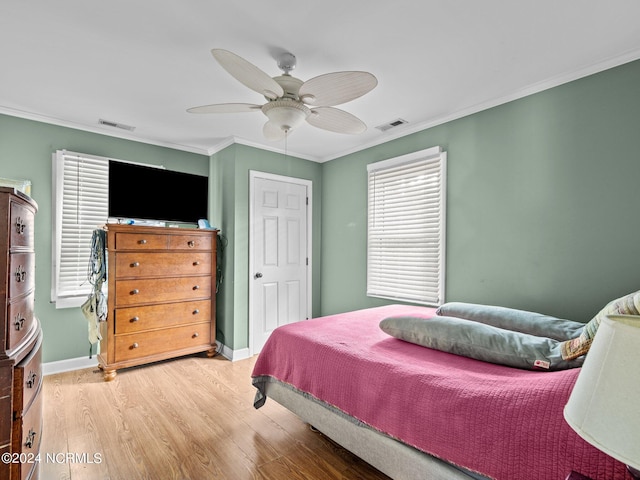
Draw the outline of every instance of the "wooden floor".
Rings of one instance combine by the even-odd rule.
[[[77,480],[109,479],[113,480],[164,479],[197,480],[222,479],[236,480],[253,479],[286,480],[290,479],[327,480],[383,480],[388,478],[359,459],[312,430],[297,417],[270,399],[259,411],[252,406],[255,389],[251,385],[250,375],[255,359],[231,362],[219,356],[212,359],[193,356],[141,367],[121,370],[113,382],[103,382],[101,371],[89,369],[47,376],[44,380],[44,422],[41,449],[40,476],[42,480],[66,479]]]

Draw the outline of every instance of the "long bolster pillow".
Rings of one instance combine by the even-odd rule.
[[[439,315],[460,318],[474,321],[504,329],[562,341],[573,339],[581,334],[586,324],[558,318],[533,312],[503,307],[460,302],[450,302],[442,305],[435,311]]]
[[[504,329],[470,320],[444,316],[435,316],[429,319],[399,316],[386,318],[380,322],[380,328],[386,333],[396,338],[429,348],[488,362],[522,369],[554,371],[582,366],[584,356],[570,361],[563,359],[561,350],[562,342],[552,339]]]

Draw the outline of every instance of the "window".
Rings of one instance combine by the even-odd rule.
[[[108,159],[60,150],[53,155],[53,198],[54,202],[53,237],[53,258],[51,298],[58,308],[74,307],[79,306],[85,301],[92,287],[87,280],[91,248],[91,241],[93,230],[106,223],[108,215]]]
[[[429,149],[368,165],[368,239],[367,262],[367,296],[438,306],[444,302],[445,241],[446,155],[438,146]]]

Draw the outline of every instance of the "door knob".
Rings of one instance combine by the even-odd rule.
[[[256,279],[262,278],[263,274],[259,272],[257,272],[254,276],[255,280]]]

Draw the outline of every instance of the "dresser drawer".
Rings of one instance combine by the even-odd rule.
[[[21,428],[21,435],[13,438],[21,438],[21,445],[14,445],[13,453],[22,453],[25,458],[33,458],[39,453],[42,434],[42,395],[40,390],[31,406],[22,418],[18,418],[14,424],[19,434]],[[32,472],[32,469],[35,465],[35,463],[17,463],[13,464],[12,479],[14,478],[13,472],[16,473],[15,478],[26,480]]]
[[[11,350],[19,344],[24,337],[31,329],[34,319],[34,293],[28,295],[14,300],[9,304],[7,312],[7,344],[6,349]]]
[[[142,233],[121,233],[119,232],[115,234],[115,246],[111,246],[108,248],[114,248],[118,250],[151,250],[166,249],[169,243],[169,239],[167,235],[162,234]]]
[[[165,304],[119,308],[115,310],[115,334],[132,333],[152,329],[176,326],[183,324],[204,322],[211,320],[211,303],[208,299],[207,300],[195,301]]]
[[[198,250],[205,250],[212,251],[212,242],[213,238],[212,235],[171,235],[169,242],[169,248],[173,250],[179,249]]]
[[[171,352],[192,347],[197,347],[210,344],[211,340],[210,332],[211,328],[211,323],[192,324],[191,325],[134,334],[115,336],[115,361],[117,362],[135,359],[153,355]]]
[[[42,354],[42,343],[40,340],[27,357],[26,357],[14,368],[14,411],[21,412],[28,409],[36,395],[40,390],[42,382],[42,366],[41,362]]]
[[[8,366],[0,368],[0,380],[1,384],[0,391],[0,445],[11,444],[11,422],[13,407],[11,404],[11,388],[13,384],[11,379],[12,367]]]
[[[33,289],[35,284],[35,253],[14,253],[10,255],[9,282],[9,297],[15,297],[21,295]]]
[[[33,210],[25,205],[18,203],[12,201],[10,207],[11,211],[10,216],[10,236],[11,248],[20,247],[24,247],[32,249],[34,246],[34,218],[35,214]]]
[[[211,253],[194,251],[194,252],[157,253],[145,252],[122,252],[117,255],[116,260],[116,278],[131,277],[136,277],[194,275],[203,275],[211,273]]]
[[[116,283],[115,302],[116,306],[124,306],[140,304],[166,302],[211,298],[211,275],[203,276],[147,279],[121,280]]]

